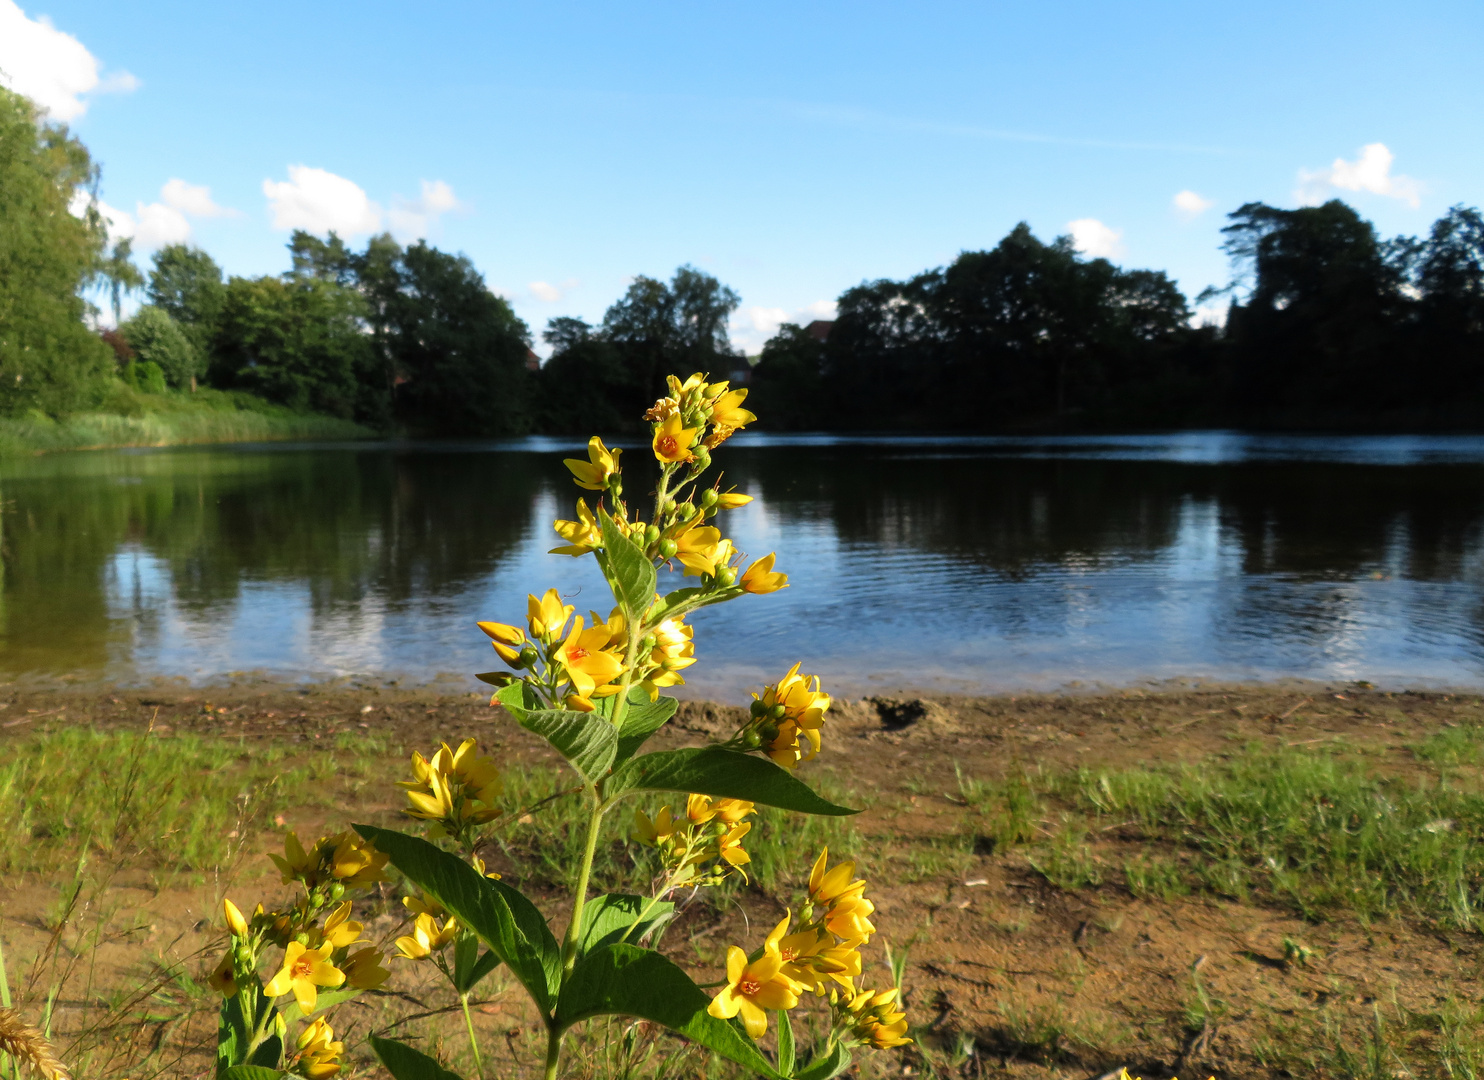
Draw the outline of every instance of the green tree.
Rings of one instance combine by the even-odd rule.
[[[764,345],[758,364],[753,368],[749,404],[758,415],[766,418],[769,427],[787,430],[817,429],[827,423],[822,390],[821,372],[825,344],[796,324],[784,323]]]
[[[110,252],[99,264],[97,276],[107,288],[115,325],[119,324],[122,318],[122,304],[125,296],[143,287],[146,279],[132,260],[132,240],[126,236],[115,242]]]
[[[635,397],[632,376],[618,347],[595,328],[578,318],[558,317],[550,320],[542,338],[554,349],[540,374],[544,394],[541,415],[542,428],[554,432],[618,432],[632,426],[633,414],[625,414],[619,407],[620,401],[631,401]],[[583,387],[583,393],[573,394],[572,387]]]
[[[76,199],[93,195],[99,176],[85,148],[62,127],[40,124],[37,112],[26,98],[0,87],[0,414],[15,414],[31,409],[61,414],[87,404],[98,393],[113,365],[109,348],[82,323],[87,307],[81,293],[99,267],[105,238],[102,220],[91,202],[80,218],[68,211]]]
[[[225,299],[222,270],[209,254],[198,248],[181,244],[162,247],[154,255],[146,294],[150,303],[164,311],[182,328],[204,361],[209,355]]]
[[[530,331],[505,300],[492,293],[467,257],[442,252],[421,241],[402,250],[387,236],[373,240],[354,263],[374,346],[380,350],[379,367],[388,374],[395,389],[393,404],[396,418],[414,432],[454,435],[501,435],[527,432],[533,424],[534,379],[527,367]]]
[[[169,386],[177,388],[194,388],[194,382],[204,371],[201,355],[179,324],[161,307],[146,304],[120,328],[128,345],[142,362],[157,364]]]
[[[360,379],[372,364],[370,345],[361,327],[365,306],[356,291],[323,280],[289,281],[271,277],[249,278],[232,277],[227,284],[216,340],[213,383],[241,387],[296,409],[316,411],[347,418],[358,415]]]

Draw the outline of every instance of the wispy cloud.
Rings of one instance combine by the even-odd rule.
[[[1213,200],[1208,199],[1189,189],[1178,192],[1173,198],[1172,203],[1175,210],[1181,217],[1187,220],[1194,220],[1214,205]]]
[[[1079,252],[1094,258],[1115,258],[1123,254],[1122,231],[1111,227],[1094,218],[1084,218],[1070,221],[1066,227],[1073,240],[1074,245]]]
[[[401,240],[405,241],[425,238],[436,226],[442,215],[461,209],[462,205],[449,184],[441,180],[426,180],[421,180],[421,193],[417,199],[407,199],[399,196],[393,199],[392,206],[387,216],[391,231]]]

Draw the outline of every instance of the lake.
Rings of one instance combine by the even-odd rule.
[[[1155,436],[1007,438],[737,436],[715,455],[729,482],[756,499],[724,519],[739,547],[756,556],[775,549],[791,588],[699,613],[687,696],[730,696],[778,676],[797,659],[841,693],[884,688],[974,692],[1190,678],[1367,680],[1380,685],[1484,685],[1484,437],[1301,437],[1202,432]],[[242,671],[295,679],[364,674],[424,680],[499,667],[475,620],[522,621],[526,593],[556,586],[582,610],[612,606],[591,560],[549,555],[552,517],[570,517],[577,492],[561,463],[583,440],[532,439],[489,443],[277,445],[88,452],[0,462],[0,670],[6,677],[61,676],[129,684],[169,675],[200,682]],[[629,477],[630,499],[648,485]]]

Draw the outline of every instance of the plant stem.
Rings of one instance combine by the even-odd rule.
[[[594,801],[589,820],[584,852],[579,867],[578,879],[575,886],[572,913],[562,950],[562,973],[564,982],[575,966],[582,918],[591,869],[595,854],[597,841],[605,808],[595,788],[589,788]]]
[[[482,1061],[469,1007],[467,993],[461,993],[459,998],[463,1013],[476,1069],[476,1075],[482,1080],[484,1076]]]
[[[544,1080],[556,1080],[561,1052],[563,1033],[554,1023],[549,1028],[548,1044],[544,1074]]]

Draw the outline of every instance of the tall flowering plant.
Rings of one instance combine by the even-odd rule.
[[[286,1069],[313,1080],[334,1076],[342,1049],[321,1010],[387,978],[378,952],[361,947],[346,889],[380,879],[389,864],[415,889],[404,901],[413,925],[395,944],[404,959],[432,964],[460,998],[477,1070],[485,1072],[467,1002],[474,987],[501,963],[528,993],[546,1030],[545,1078],[561,1076],[564,1041],[573,1027],[595,1017],[622,1014],[661,1025],[763,1077],[828,1080],[849,1068],[854,1050],[909,1043],[896,989],[873,990],[862,983],[862,950],[875,932],[872,903],[851,862],[831,864],[823,851],[810,874],[806,899],[750,951],[732,944],[710,994],[652,945],[675,910],[674,890],[710,886],[746,872],[757,805],[822,816],[855,813],[818,796],[793,770],[819,752],[831,698],[797,665],[756,696],[746,722],[726,741],[699,748],[641,753],[647,741],[675,715],[677,701],[664,695],[697,660],[688,616],[698,609],[787,587],[771,553],[749,564],[715,523],[724,511],[747,504],[749,496],[702,483],[715,448],[756,417],[743,407],[747,392],[696,376],[668,379],[669,393],[646,413],[660,475],[646,519],[625,501],[619,451],[590,439],[587,458],[566,461],[580,490],[573,520],[555,521],[559,555],[594,558],[614,596],[610,613],[580,615],[553,590],[530,596],[524,624],[480,622],[507,669],[478,676],[499,688],[491,700],[555,749],[577,775],[588,812],[567,926],[559,939],[534,903],[485,868],[477,851],[500,811],[501,774],[471,741],[413,757],[405,814],[424,823],[428,838],[366,825],[305,850],[292,835],[279,869],[303,888],[303,900],[288,914],[225,910],[233,942],[215,977],[225,994],[217,1076],[232,1080],[263,1080]],[[657,851],[664,871],[652,896],[588,893],[599,838],[614,825]],[[406,1042],[372,1036],[372,1048],[396,1080],[446,1080],[454,1074]],[[789,1014],[811,995],[829,1011],[829,1023],[806,1063],[796,1046]],[[652,816],[624,804],[652,791],[678,797]],[[275,944],[284,952],[267,984],[258,977],[259,953]],[[681,574],[680,587],[660,593],[661,571]],[[291,1042],[286,1024],[297,1018],[307,1025]],[[772,1022],[777,1049],[759,1048]]]

